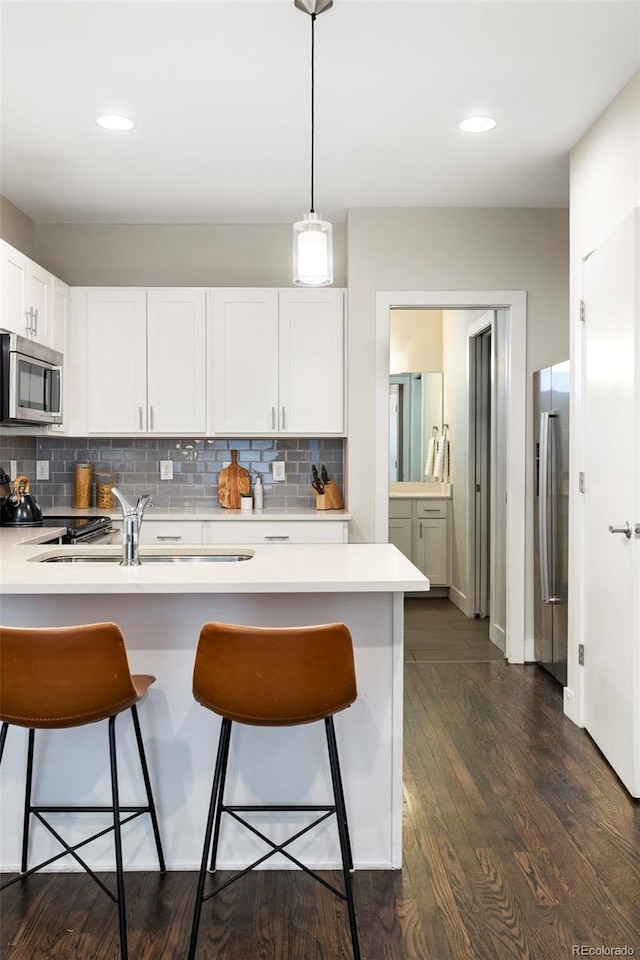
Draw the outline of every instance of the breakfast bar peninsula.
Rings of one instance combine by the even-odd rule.
[[[2,623],[33,627],[115,621],[124,633],[132,672],[153,674],[157,678],[140,709],[168,868],[198,868],[218,732],[218,718],[192,700],[191,685],[195,649],[202,624],[212,620],[251,625],[286,626],[346,622],[354,641],[358,690],[358,700],[335,720],[356,867],[388,869],[401,867],[403,644],[403,599],[405,592],[429,590],[428,581],[392,544],[304,544],[174,548],[172,558],[159,559],[165,548],[141,547],[141,566],[122,567],[117,546],[70,547],[45,545],[37,531],[0,530]],[[229,769],[228,794],[237,803],[323,803],[331,793],[322,723],[292,728],[237,727]],[[40,803],[104,803],[109,794],[105,724],[94,724],[82,728],[41,732],[37,749],[34,795]],[[11,728],[0,778],[2,806],[0,869],[14,872],[19,866],[26,730]],[[299,840],[297,852],[308,864],[332,869],[341,863],[336,832],[332,822]],[[243,866],[266,851],[251,834],[226,826],[218,858],[221,869]],[[122,803],[134,803],[141,799],[132,732],[124,715],[120,719]],[[140,824],[123,841],[127,869],[155,869],[152,839]],[[112,869],[112,851],[109,837],[95,842],[87,855],[98,869]],[[276,842],[305,822],[302,814],[284,814],[267,830]],[[53,838],[34,828],[32,856],[51,856],[59,851]],[[75,826],[71,819],[64,824],[66,839],[73,840]],[[271,866],[285,866],[288,861],[273,859]]]

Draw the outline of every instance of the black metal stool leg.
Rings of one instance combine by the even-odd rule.
[[[25,795],[23,821],[22,855],[21,860],[21,873],[26,872],[28,863],[29,830],[30,824],[33,769],[35,729],[30,728],[28,734],[27,765],[25,783]]]
[[[135,703],[131,708],[131,710],[143,777],[152,825],[160,871],[165,873],[166,867],[162,847],[157,816],[148,770],[145,752],[141,732],[137,709]]]
[[[329,717],[325,721],[329,759],[336,809],[336,815],[343,865],[343,874],[354,960],[360,960],[360,952],[351,873],[352,864],[345,803],[342,786],[333,718]]]
[[[203,901],[203,897],[210,849],[221,784],[224,778],[229,749],[229,744],[231,732],[231,720],[223,718],[221,728],[210,802],[206,826],[201,865],[199,875],[193,921],[188,954],[188,960],[194,960]]]
[[[115,727],[115,717],[110,717],[109,722],[109,742],[114,831],[117,896],[121,956],[122,960],[128,960],[127,939],[126,910],[122,846],[119,797],[116,746]]]
[[[212,843],[209,868],[211,872],[215,872],[219,838],[227,770],[230,742],[230,735],[226,738],[221,759],[221,773],[217,796],[215,820]]]
[[[337,786],[340,799],[339,810],[341,809],[344,815],[344,824],[346,839],[349,869],[353,871],[353,862],[350,838],[346,813],[346,808],[340,768],[338,761],[336,764]],[[337,740],[335,734],[335,730],[332,718],[329,718],[332,723],[324,722],[327,730],[327,737],[331,736],[335,751],[336,760],[338,760]]]
[[[1,763],[8,731],[8,723],[3,722],[0,731],[0,763]]]

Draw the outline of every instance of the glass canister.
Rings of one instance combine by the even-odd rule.
[[[115,507],[115,498],[113,494],[113,487],[116,486],[116,475],[108,471],[98,471],[96,474],[96,508],[111,510]]]
[[[73,504],[74,508],[86,509],[91,506],[93,474],[93,464],[89,462],[78,462],[75,464],[74,497]]]

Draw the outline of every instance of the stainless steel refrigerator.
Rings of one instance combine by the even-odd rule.
[[[534,524],[534,635],[536,660],[565,686],[567,677],[568,528],[569,470],[569,411],[570,367],[567,361],[534,373],[534,420],[536,435],[536,458]]]

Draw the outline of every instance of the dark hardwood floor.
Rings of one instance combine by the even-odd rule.
[[[536,665],[511,666],[491,656],[480,627],[458,622],[454,612],[436,600],[441,609],[407,611],[407,642],[412,654],[406,664],[404,867],[400,872],[358,871],[354,877],[363,960],[561,960],[575,956],[615,956],[614,948],[627,948],[625,956],[640,956],[640,805],[628,795],[586,734],[562,716],[561,688]],[[265,871],[248,876],[204,908],[197,960],[335,960],[352,956],[343,904],[299,872]],[[118,960],[116,910],[88,877],[73,873],[36,875],[4,892],[0,898],[0,955],[3,960]],[[195,882],[194,873],[128,873],[130,960],[177,960],[186,956]],[[442,635],[449,629],[456,639],[448,661]]]

